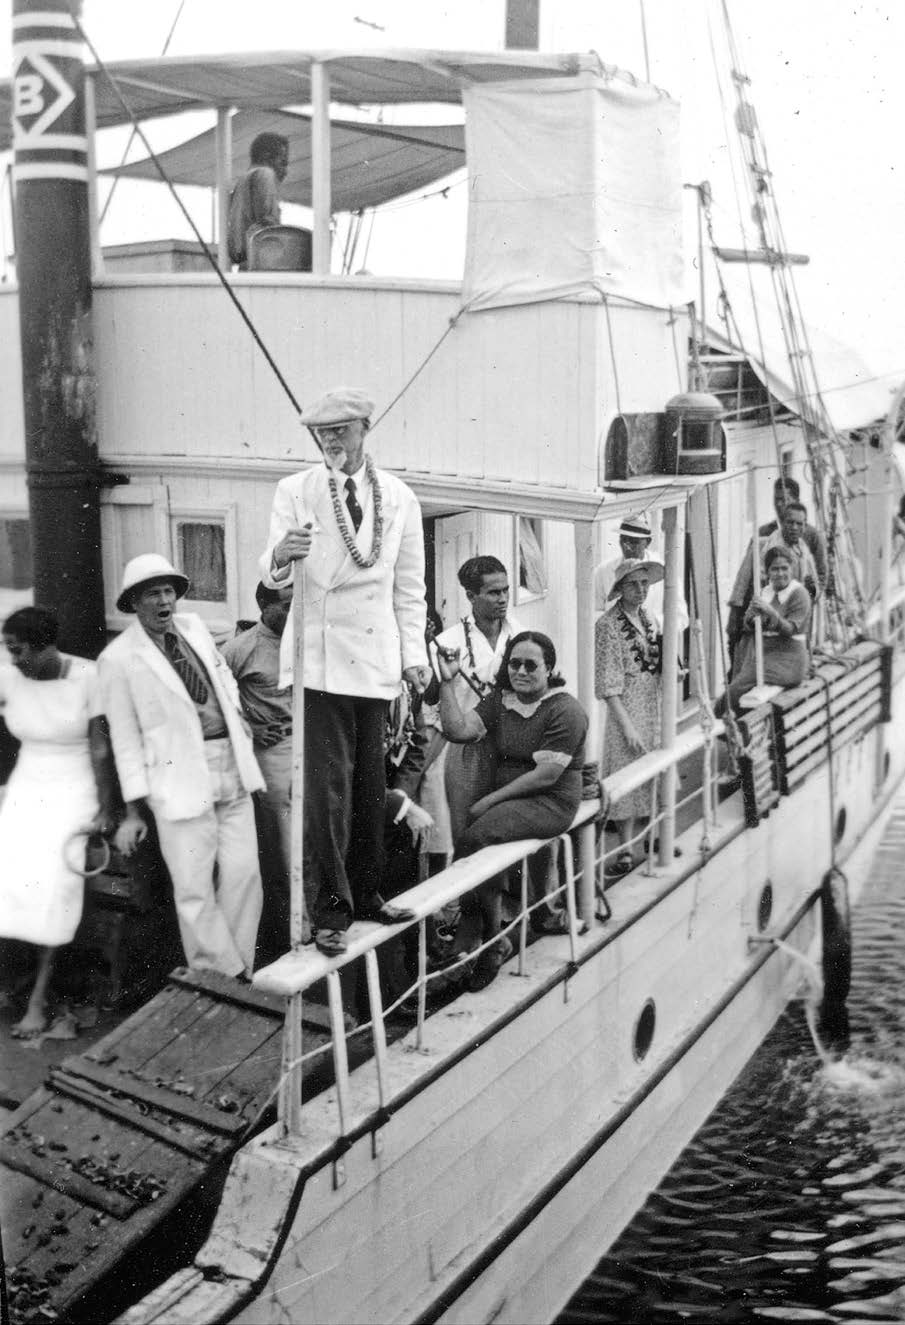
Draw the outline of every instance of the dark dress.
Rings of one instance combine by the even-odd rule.
[[[536,703],[525,705],[510,691],[496,691],[479,702],[474,711],[486,727],[485,741],[491,742],[496,756],[495,790],[537,767],[545,753],[564,768],[556,784],[534,795],[516,798],[497,804],[469,825],[456,843],[456,858],[467,856],[488,845],[528,838],[552,838],[568,829],[581,802],[585,739],[589,718],[577,700],[560,689],[550,690]]]

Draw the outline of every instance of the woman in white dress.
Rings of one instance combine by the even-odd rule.
[[[22,743],[0,810],[0,937],[32,943],[37,949],[37,972],[25,1014],[12,1030],[18,1039],[39,1035],[46,1027],[45,1001],[56,949],[73,940],[82,912],[84,841],[68,844],[73,835],[89,827],[106,831],[111,825],[108,811],[100,812],[98,787],[104,785],[103,801],[108,802],[104,778],[106,742],[97,702],[95,663],[59,652],[57,646],[58,622],[51,611],[30,606],[13,613],[3,625],[3,638],[12,666],[0,667],[0,700],[8,729]]]

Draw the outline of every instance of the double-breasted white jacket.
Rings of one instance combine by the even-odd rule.
[[[287,584],[288,568],[277,578],[273,575],[272,552],[287,530],[312,524],[312,548],[304,564],[304,686],[309,689],[389,700],[398,694],[404,668],[428,665],[424,634],[426,621],[424,544],[419,502],[405,483],[382,469],[375,472],[381,489],[384,530],[381,556],[371,569],[359,569],[346,547],[333,506],[326,465],[319,465],[283,479],[276,487],[267,546],[260,560],[261,580],[271,588]],[[355,541],[364,558],[370,554],[374,532],[374,493],[370,493],[363,507],[363,519]],[[291,684],[294,619],[291,613],[282,639],[280,684]],[[341,486],[345,475],[336,475]]]

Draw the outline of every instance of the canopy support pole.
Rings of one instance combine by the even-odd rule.
[[[665,569],[661,683],[662,687],[661,745],[662,750],[670,750],[675,746],[678,708],[678,587],[680,566],[677,509],[673,506],[663,510],[664,554]],[[673,761],[663,775],[659,832],[659,864],[665,867],[672,866],[674,852],[677,766]]]
[[[218,108],[217,112],[215,148],[216,152],[217,231],[218,261],[221,271],[228,272],[231,267],[228,250],[228,222],[232,167],[232,147],[231,108]]]
[[[312,135],[313,275],[328,275],[330,271],[331,251],[331,158],[330,135],[330,88],[329,73],[322,63],[314,62],[311,67]]]
[[[597,765],[599,757],[597,711],[594,682],[595,673],[594,586],[596,527],[593,523],[576,521],[573,526],[574,545],[576,557],[576,631],[577,657],[577,697],[589,719],[585,761]],[[593,821],[578,829],[580,884],[578,902],[581,919],[589,926],[593,923],[596,895],[595,826]]]

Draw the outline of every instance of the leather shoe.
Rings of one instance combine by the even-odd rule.
[[[346,931],[326,928],[316,929],[315,938],[315,945],[320,952],[329,957],[333,957],[344,954],[347,950],[348,942]]]
[[[411,921],[416,918],[414,910],[395,906],[389,903],[383,902],[379,906],[363,912],[358,916],[359,919],[387,925],[393,925]]]

